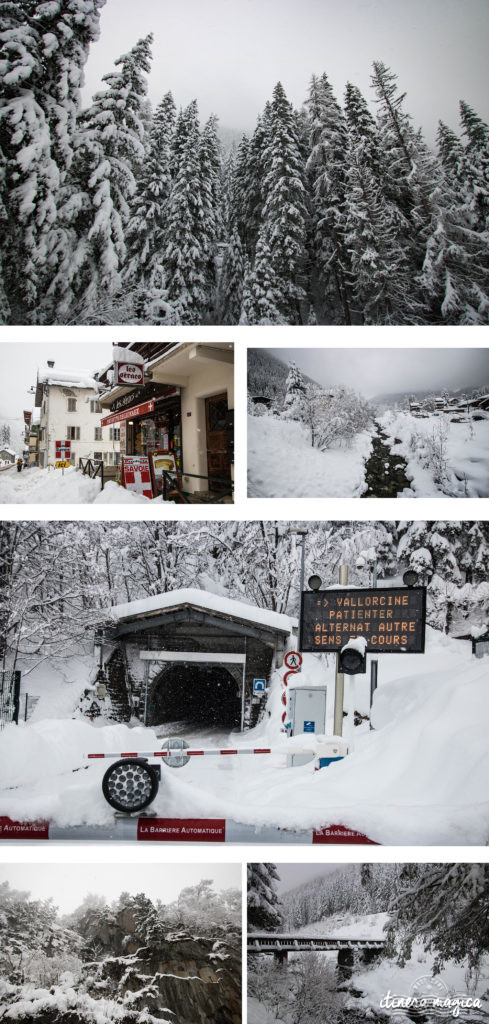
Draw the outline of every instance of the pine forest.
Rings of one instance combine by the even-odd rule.
[[[439,122],[436,153],[413,121],[397,75],[380,60],[373,63],[369,97],[349,82],[343,98],[336,97],[326,73],[313,74],[303,108],[294,110],[280,81],[258,118],[254,132],[229,148],[221,144],[217,116],[200,123],[197,99],[179,111],[170,90],[152,109],[147,97],[153,36],[149,35],[116,61],[88,108],[81,105],[84,65],[100,31],[99,18],[105,0],[0,0],[1,157],[0,162],[0,322],[4,324],[323,325],[479,325],[489,322],[489,128],[466,102],[461,99],[458,127]]]

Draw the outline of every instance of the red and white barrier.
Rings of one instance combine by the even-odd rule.
[[[314,830],[295,830],[249,825],[229,819],[164,818],[148,816],[134,817],[124,815],[119,817],[115,816],[112,824],[105,826],[84,825],[69,827],[61,827],[47,821],[19,822],[6,817],[0,817],[0,840],[69,841],[82,840],[97,841],[133,841],[215,843],[244,844],[361,845],[379,845],[365,835],[343,825],[330,825]]]
[[[119,758],[138,758],[182,756],[186,757],[205,756],[252,755],[285,755],[293,753],[308,754],[312,757],[316,756],[316,751],[310,748],[306,750],[286,749],[282,748],[274,750],[268,748],[203,749],[198,750],[178,747],[166,750],[140,752],[106,753],[93,753],[86,755],[88,759]]]

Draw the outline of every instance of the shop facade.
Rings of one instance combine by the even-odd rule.
[[[137,343],[124,349],[128,364],[132,358],[144,358],[144,378],[139,386],[115,385],[100,397],[105,414],[101,423],[119,431],[122,462],[131,469],[149,464],[153,494],[162,493],[163,470],[174,470],[178,488],[182,493],[198,500],[220,500],[219,495],[225,495],[224,500],[232,500],[234,457],[234,350],[230,345]],[[104,384],[104,374],[99,378]]]

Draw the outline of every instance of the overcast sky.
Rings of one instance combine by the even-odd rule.
[[[92,47],[86,71],[85,103],[100,86],[102,76],[111,70],[117,56],[131,49],[138,38],[154,32],[154,58],[150,81],[150,98],[155,105],[170,88],[179,106],[197,97],[203,119],[216,112],[223,127],[250,130],[279,79],[295,106],[304,101],[312,73],[326,72],[340,101],[348,79],[370,96],[371,62],[381,60],[398,73],[401,89],[407,92],[407,108],[432,142],[439,117],[457,129],[459,98],[463,98],[485,118],[489,116],[487,43],[489,36],[489,5],[487,0],[336,0],[180,0],[179,4],[171,0],[108,0],[101,13],[101,39]]]
[[[338,384],[348,385],[370,399],[382,394],[448,388],[489,385],[489,349],[413,349],[401,348],[383,349],[269,348],[269,352],[286,363],[293,360],[307,376],[326,386]]]
[[[276,866],[280,881],[276,884],[277,892],[280,894],[295,888],[314,878],[324,877],[329,874],[334,874],[340,869],[344,869],[348,865],[334,864],[326,864],[320,865],[312,863],[277,863]],[[351,865],[353,871],[355,866]]]
[[[103,896],[109,903],[118,898],[121,892],[126,891],[133,895],[143,892],[152,900],[160,899],[165,903],[173,902],[184,887],[194,885],[204,878],[213,880],[213,887],[218,891],[229,888],[241,888],[241,864],[192,864],[144,863],[138,864],[110,864],[70,863],[44,864],[40,863],[0,865],[0,881],[8,881],[12,888],[30,892],[35,899],[53,898],[61,913],[70,913],[80,905],[87,893],[93,893]]]
[[[2,362],[2,370],[0,382],[0,423],[5,420],[22,418],[22,410],[32,410],[34,406],[34,395],[29,393],[30,386],[35,386],[38,368],[47,369],[47,360],[54,360],[56,368],[92,372],[102,368],[110,362],[112,357],[112,343],[88,342],[78,345],[74,343],[48,343],[44,342],[14,343],[2,342],[1,350]]]

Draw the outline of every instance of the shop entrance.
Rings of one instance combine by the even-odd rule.
[[[215,727],[229,730],[240,727],[241,702],[240,695],[240,685],[230,672],[234,671],[218,665],[178,663],[167,665],[158,675],[153,683],[149,694],[147,724],[153,726],[177,722],[185,724],[190,730],[205,727]]]
[[[205,399],[206,415],[206,440],[208,473],[210,484],[213,490],[218,491],[227,490],[231,479],[231,469],[227,453],[227,431],[228,409],[227,395],[225,393]],[[214,478],[222,479],[223,483],[213,482]]]

